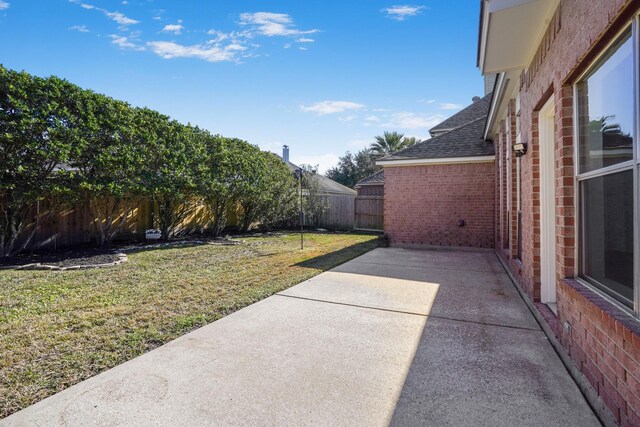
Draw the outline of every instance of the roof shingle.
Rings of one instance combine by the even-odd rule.
[[[485,141],[483,135],[486,116],[482,116],[470,122],[450,131],[441,134],[430,139],[414,145],[383,158],[380,161],[441,158],[450,158],[484,156],[489,156],[496,155],[493,144]]]
[[[444,132],[457,128],[470,122],[480,117],[487,116],[491,101],[492,95],[491,93],[474,102],[462,110],[442,122],[429,130],[430,134],[434,137]]]
[[[356,183],[356,187],[363,185],[373,185],[384,184],[384,170],[381,170],[371,175],[360,180]]]

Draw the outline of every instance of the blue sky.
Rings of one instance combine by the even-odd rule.
[[[347,150],[358,151],[387,129],[426,139],[429,128],[470,102],[473,95],[483,95],[482,79],[475,66],[479,1],[475,0],[428,0],[415,2],[364,0],[265,0],[261,1],[131,0],[0,0],[0,61],[4,66],[41,76],[54,75],[137,106],[148,106],[185,123],[196,124],[215,133],[242,138],[267,150],[280,153],[282,144],[290,145],[292,162],[320,165],[322,172]]]

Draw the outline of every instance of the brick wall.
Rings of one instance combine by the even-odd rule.
[[[483,163],[392,167],[385,167],[384,230],[392,245],[398,246],[425,245],[457,246],[491,248],[494,240],[494,162]],[[465,220],[465,226],[459,226],[459,220]]]
[[[365,185],[361,186],[356,189],[358,196],[384,196],[384,183],[379,185]]]
[[[520,91],[521,115],[520,119],[522,140],[529,144],[529,150],[521,164],[523,227],[523,252],[521,261],[514,259],[513,251],[501,249],[509,246],[508,242],[499,242],[500,233],[496,233],[496,246],[499,255],[506,263],[521,287],[532,301],[540,301],[540,150],[538,136],[538,110],[553,95],[555,104],[556,258],[558,314],[556,331],[560,342],[618,422],[624,425],[640,425],[640,321],[603,298],[596,290],[572,279],[577,275],[576,250],[576,192],[574,176],[573,82],[567,79],[588,68],[593,57],[592,46],[607,44],[629,15],[640,8],[638,0],[561,0],[559,20],[561,27],[536,67],[535,74],[526,79]],[[494,139],[497,149],[504,129]],[[499,188],[497,168],[494,187]],[[570,331],[564,328],[565,322],[571,326]],[[510,124],[509,117],[504,117],[505,123]]]

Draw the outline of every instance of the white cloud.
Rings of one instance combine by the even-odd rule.
[[[265,12],[257,12],[255,13],[242,13],[240,16],[240,24],[252,26],[256,32],[262,35],[270,37],[275,36],[296,36],[316,33],[320,30],[300,30],[295,27],[293,20],[288,14]]]
[[[292,48],[290,47],[293,46],[289,43],[285,44],[283,47],[286,49]]]
[[[304,51],[309,50],[305,47],[299,47],[299,50],[303,50]]]
[[[292,150],[290,157],[292,163],[299,165],[310,165],[314,167],[317,165],[318,167],[318,173],[324,174],[331,168],[337,165],[339,161],[339,156],[335,154],[310,155],[300,154]]]
[[[85,33],[90,32],[85,25],[76,25],[68,28],[69,30],[73,30]]]
[[[102,8],[86,3],[80,3],[81,7],[88,10],[96,10],[101,12],[114,21],[120,25],[124,26],[133,25],[141,22],[133,19],[132,19],[117,11],[111,12],[106,9]],[[73,3],[77,3],[77,1],[69,0]]]
[[[381,10],[386,13],[387,17],[399,21],[403,21],[408,17],[415,16],[421,13],[425,8],[425,6],[396,5]]]
[[[300,43],[311,43],[315,42],[315,40],[310,38],[300,37],[302,38],[298,38],[296,41]]]
[[[9,8],[10,7],[10,3],[6,2],[7,1],[0,0],[0,10],[5,10]]]
[[[164,32],[170,32],[176,35],[178,35],[182,33],[183,27],[182,25],[178,23],[179,24],[171,24],[165,25],[163,29],[161,30]]]
[[[127,17],[123,14],[119,12],[112,12],[104,11],[105,15],[107,16],[117,23],[121,25],[129,25],[138,24],[140,21],[135,20]]]
[[[446,117],[441,114],[421,114],[409,112],[399,112],[391,114],[388,122],[382,126],[387,128],[408,129],[420,129],[424,128],[428,129],[442,122]]]
[[[347,123],[352,122],[358,117],[355,115],[348,115],[346,116],[341,117],[337,120]]]
[[[128,4],[128,1],[124,0],[124,2],[123,0],[121,4],[126,5]]]
[[[134,50],[141,51],[145,50],[144,46],[137,45],[129,40],[126,36],[118,35],[113,34],[109,36],[112,40],[112,43],[118,46],[119,48],[129,50]]]
[[[181,45],[173,42],[157,41],[147,43],[151,50],[159,56],[165,59],[182,58],[196,58],[211,62],[238,61],[237,53],[246,50],[246,47],[236,43],[233,43],[225,46],[215,45],[211,46],[199,45]]]
[[[441,103],[440,105],[440,109],[447,110],[457,110],[462,108],[463,106],[459,104],[451,103]]]
[[[367,115],[369,116],[365,117],[365,121],[370,122],[379,122],[380,120],[380,118],[378,116],[374,115]]]
[[[358,110],[366,107],[362,104],[346,101],[324,101],[308,106],[303,105],[300,107],[302,111],[307,112],[311,112],[315,113],[319,115],[323,115],[342,112],[352,110]]]

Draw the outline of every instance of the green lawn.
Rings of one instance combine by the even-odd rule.
[[[377,245],[375,236],[349,233],[337,234],[306,234],[304,251],[299,249],[299,234],[276,237],[250,237],[242,239],[243,244],[235,246],[204,245],[172,247],[129,253],[129,262],[111,268],[60,272],[32,271],[0,271],[0,414],[1,418],[89,377],[141,354],[181,335],[373,249]]]

